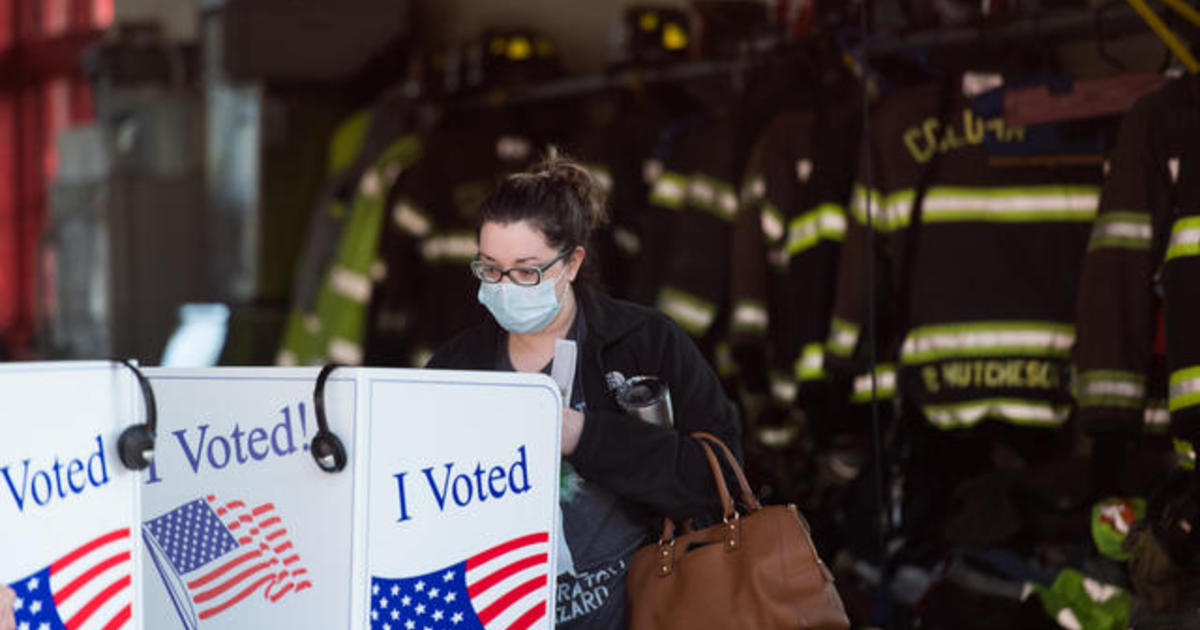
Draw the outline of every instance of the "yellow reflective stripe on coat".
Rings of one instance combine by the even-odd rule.
[[[432,230],[432,222],[428,215],[407,199],[399,199],[392,207],[392,219],[397,228],[413,237],[424,238],[428,236]]]
[[[1032,222],[1091,222],[1096,216],[1099,200],[1099,188],[1092,186],[1051,185],[1020,187],[952,187],[938,186],[930,188],[923,200],[921,223],[962,222]]]
[[[1093,227],[1088,247],[1088,252],[1103,249],[1126,249],[1138,251],[1145,251],[1151,248],[1153,229],[1149,215],[1144,213],[1126,212],[1103,212],[1097,217]]]
[[[877,190],[868,191],[862,185],[856,185],[852,196],[851,207],[851,214],[860,225],[867,226],[869,217],[874,230],[881,232],[890,232],[907,227],[910,217],[912,200],[914,196],[911,190],[896,191],[885,196]]]
[[[923,407],[924,413],[931,424],[941,429],[957,429],[971,427],[987,419],[992,419],[1019,425],[1053,427],[1062,425],[1070,415],[1071,405],[1056,404],[1045,401],[1014,398],[990,398],[964,402],[938,405],[927,405]]]
[[[875,378],[873,384],[870,372],[859,375],[854,379],[853,390],[851,397],[851,402],[857,404],[869,402],[873,399],[878,400],[884,400],[892,398],[896,394],[897,374],[894,364],[878,364],[875,369]]]
[[[921,223],[974,222],[1011,223],[1061,222],[1091,222],[1096,216],[1099,200],[1099,188],[1091,186],[1052,185],[1019,187],[962,187],[934,186],[927,191],[922,202]],[[876,230],[890,232],[907,227],[910,222],[915,193],[914,189],[902,189],[885,194],[874,190],[870,196],[861,185],[855,187],[851,212],[857,222],[866,226],[869,200],[871,217]]]
[[[1188,470],[1194,470],[1196,466],[1197,456],[1194,446],[1190,441],[1177,438],[1173,439],[1174,450],[1177,457],[1177,461],[1181,468]]]
[[[1111,370],[1091,370],[1083,372],[1079,375],[1078,399],[1081,407],[1112,407],[1132,409],[1143,409],[1146,392],[1146,376],[1130,372]]]
[[[664,171],[654,179],[650,196],[650,202],[663,207],[676,210],[682,208],[687,198],[688,190],[688,178],[678,172]]]
[[[822,204],[807,212],[792,219],[789,226],[787,248],[790,255],[795,256],[815,246],[823,240],[839,242],[844,240],[846,229],[845,210],[837,204],[828,203]]]
[[[1193,366],[1172,372],[1169,382],[1169,408],[1171,412],[1182,410],[1200,405],[1200,366]]]
[[[738,204],[735,188],[730,184],[713,177],[696,172],[692,177],[687,187],[687,201],[691,206],[710,213],[725,221],[731,221],[736,215]]]
[[[1143,414],[1144,428],[1146,432],[1154,434],[1164,434],[1169,431],[1170,417],[1167,400],[1163,399],[1155,399],[1147,401]]]
[[[798,392],[798,387],[796,382],[783,373],[772,371],[769,375],[770,388],[773,399],[784,404],[792,404],[797,400]]]
[[[1173,225],[1170,239],[1165,257],[1167,261],[1180,258],[1200,256],[1200,217],[1193,216],[1179,219]]]
[[[1053,322],[1026,321],[992,321],[934,325],[915,328],[909,332],[901,348],[901,362],[908,364],[922,363],[952,358],[977,357],[1028,356],[1064,358],[1068,356],[1075,339],[1075,326]]]
[[[794,376],[797,381],[801,382],[823,380],[827,375],[824,366],[824,345],[820,343],[810,343],[803,346],[800,356],[796,359],[794,369]]]
[[[658,302],[658,308],[673,319],[686,331],[690,334],[697,337],[702,336],[708,331],[715,319],[717,311],[716,305],[677,288],[665,286],[659,291]]]
[[[741,299],[735,305],[732,318],[732,328],[734,332],[758,334],[766,333],[769,323],[769,316],[765,304],[759,300]]]
[[[477,235],[473,232],[460,232],[447,234],[431,236],[420,243],[421,258],[428,262],[468,262],[474,259],[478,251]]]
[[[777,244],[785,237],[785,227],[783,215],[778,208],[769,202],[763,202],[761,209],[761,229],[768,242],[772,244]]]
[[[847,358],[851,356],[858,344],[858,339],[860,328],[857,324],[835,317],[831,322],[829,337],[826,346],[830,353],[843,358]]]

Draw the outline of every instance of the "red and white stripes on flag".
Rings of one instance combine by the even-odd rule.
[[[549,561],[549,536],[545,533],[537,533],[514,539],[468,558],[466,564],[466,583],[469,597],[484,628],[526,628],[546,613],[546,587],[548,582],[547,569]]]
[[[206,499],[237,540],[239,547],[230,559],[219,563],[210,570],[188,580],[188,588],[192,592],[199,619],[210,619],[262,589],[266,598],[274,603],[290,592],[304,590],[313,586],[307,578],[307,569],[298,566],[300,558],[288,536],[288,532],[272,503],[265,503],[252,508],[237,500],[218,505],[214,495],[208,495]]]

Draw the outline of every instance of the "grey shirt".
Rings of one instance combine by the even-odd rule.
[[[563,572],[557,577],[556,627],[577,630],[621,630],[625,629],[626,575],[630,557],[645,541],[647,532],[642,514],[632,505],[593,483],[589,483],[576,473],[565,458],[562,462],[560,501],[563,524],[562,530],[575,572]],[[581,412],[586,410],[581,365],[577,365],[570,406]],[[586,323],[580,310],[566,336],[582,349],[586,332]],[[515,371],[508,352],[506,335],[500,339],[495,366],[497,370]],[[541,371],[549,375],[552,365],[548,364]]]

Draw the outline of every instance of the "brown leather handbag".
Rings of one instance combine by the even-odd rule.
[[[830,572],[817,555],[805,520],[793,505],[763,507],[754,496],[733,454],[719,439],[705,432],[692,433],[704,447],[723,507],[723,523],[675,537],[675,524],[667,518],[660,541],[639,549],[632,558],[628,576],[628,618],[630,630],[847,630],[850,625]],[[745,515],[736,511],[713,447],[717,447],[739,482]]]

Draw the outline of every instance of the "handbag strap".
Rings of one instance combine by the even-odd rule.
[[[740,499],[742,503],[752,510],[757,510],[763,507],[755,496],[749,484],[742,468],[733,454],[726,444],[718,438],[708,432],[698,431],[691,433],[692,437],[700,440],[706,451],[710,451],[708,444],[710,443],[716,446],[722,454],[728,467],[733,471],[740,486],[741,494]],[[724,475],[720,473],[719,467],[713,471],[718,480],[718,488],[724,487]]]
[[[732,500],[719,460],[710,443],[717,445],[729,466],[734,472],[741,487],[741,501],[753,511],[762,508],[761,504],[754,496],[740,466],[730,450],[721,440],[706,432],[695,432],[691,435],[699,442],[706,456],[721,501],[723,518],[727,522],[737,518],[738,514]],[[675,522],[668,517],[664,519],[663,533],[660,538],[660,545],[673,544],[676,528]]]

